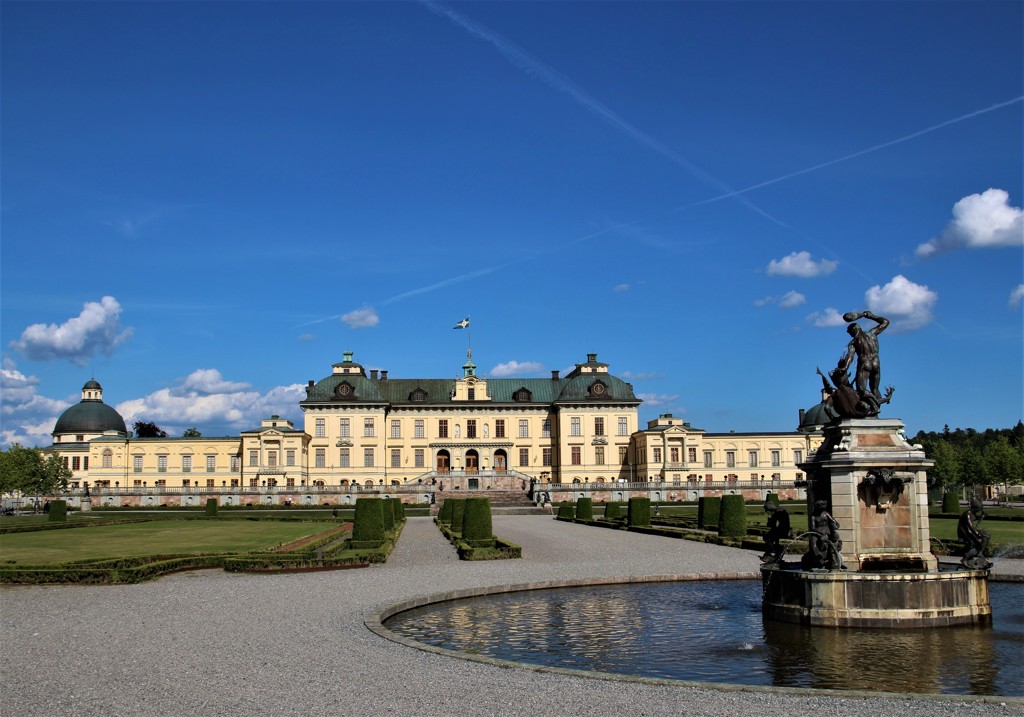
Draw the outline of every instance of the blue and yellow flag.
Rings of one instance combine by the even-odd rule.
[[[469,327],[470,321],[469,316],[456,324],[453,328],[456,329],[464,329]]]

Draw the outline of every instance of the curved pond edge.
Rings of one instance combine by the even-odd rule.
[[[372,632],[393,642],[422,651],[491,666],[604,681],[732,692],[742,692],[797,696],[823,696],[854,699],[875,699],[929,701],[948,703],[982,703],[1024,706],[1024,697],[997,695],[978,695],[938,694],[766,686],[656,678],[538,665],[501,659],[438,647],[417,641],[390,630],[383,623],[397,614],[412,609],[455,600],[524,591],[623,584],[666,582],[749,580],[761,580],[760,572],[738,573],[695,573],[678,575],[624,576],[486,586],[450,591],[417,597],[385,606],[380,611],[366,614],[363,624]],[[1007,578],[989,577],[992,582],[1021,582],[1017,576]]]

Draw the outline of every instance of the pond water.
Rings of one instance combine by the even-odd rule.
[[[807,627],[762,619],[760,581],[710,581],[629,584],[564,588],[511,593],[439,603],[398,614],[387,621],[386,627],[404,636],[438,647],[531,664],[659,678],[770,686],[975,695],[1024,695],[1024,584],[990,583],[994,619],[991,627],[964,626],[899,630]]]

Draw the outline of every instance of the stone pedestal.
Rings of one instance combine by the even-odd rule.
[[[848,419],[826,427],[822,446],[801,468],[808,474],[808,510],[813,513],[815,501],[823,501],[838,524],[844,570],[802,569],[799,564],[763,566],[763,613],[771,619],[819,626],[912,627],[991,623],[987,570],[939,572],[937,560],[931,551],[928,510],[927,469],[933,464],[919,447],[907,442],[901,420],[876,419]]]
[[[920,447],[909,444],[904,435],[904,424],[897,419],[877,419],[848,419],[826,428],[823,444],[807,463],[800,465],[809,476],[808,506],[811,511],[816,500],[826,500],[832,515],[840,525],[839,535],[843,542],[841,553],[848,571],[935,570],[938,562],[931,551],[928,511],[927,469],[933,465]]]
[[[92,506],[92,502],[90,497],[83,497],[80,502],[80,512],[84,513],[91,512]]]

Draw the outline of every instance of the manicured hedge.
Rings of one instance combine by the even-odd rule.
[[[606,504],[604,516],[607,520],[618,520],[622,517],[620,504],[616,502],[610,502]]]
[[[943,494],[942,505],[942,513],[960,514],[960,494],[956,492],[947,492]]]
[[[205,504],[205,515],[209,517],[216,517],[218,513],[218,502],[216,498],[208,498]]]
[[[575,517],[575,512],[572,504],[559,504],[556,519],[573,520]]]
[[[465,500],[462,529],[462,540],[470,546],[476,548],[494,547],[495,541],[492,531],[492,524],[490,500],[486,497],[473,497]]]
[[[383,542],[385,535],[385,522],[383,505],[384,501],[377,498],[357,498],[355,505],[355,517],[353,525],[353,532],[351,542],[353,548],[376,548]]]
[[[729,537],[741,537],[746,535],[746,510],[745,501],[742,495],[724,495],[721,500],[721,509],[718,524],[718,531],[720,536]]]
[[[588,497],[582,497],[577,500],[575,514],[575,518],[578,520],[585,520],[589,521],[594,519],[592,498]]]
[[[712,529],[717,527],[718,523],[721,505],[721,497],[716,496],[712,497],[698,497],[698,526],[703,529]]]
[[[649,498],[639,497],[633,497],[629,499],[627,511],[627,524],[631,527],[650,526],[651,522],[651,506]]]
[[[53,522],[62,522],[66,521],[67,513],[67,502],[63,500],[55,500],[50,503],[50,507],[48,515],[48,521]]]

